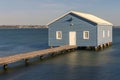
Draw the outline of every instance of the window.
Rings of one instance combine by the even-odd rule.
[[[108,29],[108,37],[110,37],[110,31]]]
[[[84,31],[83,34],[83,39],[89,39],[89,31]]]
[[[62,39],[62,32],[60,31],[56,31],[56,39]]]
[[[105,30],[103,30],[103,38],[105,38]]]

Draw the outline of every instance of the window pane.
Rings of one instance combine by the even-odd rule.
[[[61,32],[58,32],[58,38],[61,38],[62,36]]]
[[[88,38],[88,32],[85,32],[85,37]]]
[[[89,39],[89,31],[84,31],[83,34],[83,39]]]
[[[62,39],[62,32],[60,31],[56,31],[56,39]]]

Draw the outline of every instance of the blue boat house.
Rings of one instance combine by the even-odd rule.
[[[48,35],[49,35],[48,38],[48,42],[49,46],[59,46],[66,45],[75,46],[73,45],[80,47],[95,47],[93,48],[103,47],[111,45],[112,41],[112,28],[113,24],[105,20],[95,16],[87,13],[83,13],[74,11],[70,11],[65,14],[61,16],[49,23],[48,24],[48,32],[49,30]]]

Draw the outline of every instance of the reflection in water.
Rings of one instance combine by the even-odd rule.
[[[10,64],[10,68],[8,72],[0,72],[0,80],[119,80],[120,78],[120,49],[119,51],[120,45],[120,39],[119,35],[120,33],[120,29],[116,29],[115,27],[113,35],[114,35],[113,42],[114,40],[113,46],[97,52],[93,51],[79,50],[72,52],[71,53],[58,56],[51,58],[50,58],[47,60],[39,61],[38,59],[37,63],[35,60],[35,64],[33,61],[29,66],[25,67],[23,62],[17,62],[16,65],[19,64],[23,66],[21,67],[16,67],[12,64]],[[45,38],[44,40],[43,33],[38,35],[38,34],[41,30],[39,31],[38,29],[37,33],[31,30],[30,31],[28,30],[29,33],[33,32],[35,37],[36,35],[35,42],[31,43],[34,40],[26,41],[27,44],[23,45],[25,49],[30,49],[27,51],[45,48],[48,47],[44,45],[47,45],[45,40],[47,40],[47,38]],[[20,45],[22,41],[20,39],[20,42],[16,42],[15,46],[19,46],[18,48],[23,50],[23,49]],[[14,45],[12,45],[13,47],[7,50],[12,50],[11,49],[14,51],[19,50],[14,47]],[[31,38],[30,36],[26,35],[26,38],[24,38],[28,40],[27,37]],[[1,48],[0,50],[3,50],[2,53],[4,51],[1,46],[0,47]],[[42,39],[38,37],[42,35]],[[1,56],[4,56],[4,54],[1,54]],[[24,42],[25,41],[23,38],[23,44]],[[4,46],[5,47],[9,48],[10,47]],[[25,32],[23,31],[22,33],[25,33],[26,31]],[[3,68],[1,67],[0,67],[1,70]],[[21,34],[21,37],[19,39],[23,36]],[[5,41],[6,43],[7,42],[9,41]],[[1,32],[0,33],[2,36]],[[45,36],[47,37],[47,35]],[[7,52],[9,51],[5,51]],[[17,53],[16,51],[15,53]],[[5,55],[7,55],[6,53]],[[1,44],[2,44],[4,41]],[[46,44],[43,44],[44,43]]]
[[[103,66],[112,61],[112,56],[108,55],[110,54],[105,54],[111,52],[111,50],[107,51],[108,50],[105,50],[100,52],[85,51],[77,51],[72,53],[74,54],[69,54],[72,56],[69,56],[69,60],[68,64],[72,66],[73,65],[88,66]]]
[[[25,75],[25,72],[18,74],[15,76],[9,77],[8,80],[14,80],[18,79],[24,75]]]

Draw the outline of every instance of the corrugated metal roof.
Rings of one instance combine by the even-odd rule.
[[[71,11],[58,18],[47,24],[49,25],[59,19],[71,13],[81,17],[88,20],[93,22],[99,25],[113,25],[113,24],[105,20],[90,14],[78,12],[74,11]]]

